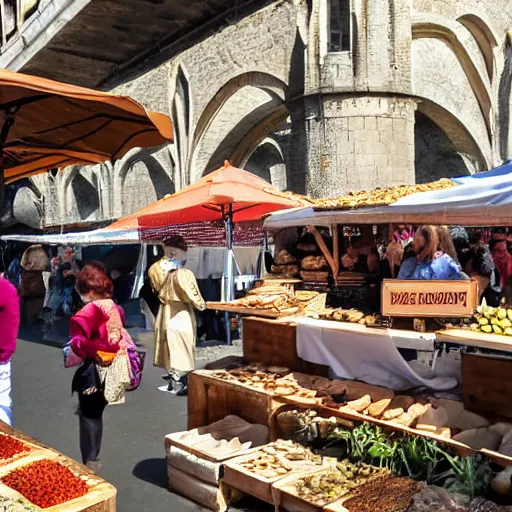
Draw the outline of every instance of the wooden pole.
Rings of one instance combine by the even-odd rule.
[[[323,238],[317,229],[313,226],[307,226],[307,230],[312,233],[319,247],[327,261],[333,273],[336,282],[337,279],[337,268],[334,259],[327,246]]]

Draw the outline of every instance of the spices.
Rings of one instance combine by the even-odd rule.
[[[340,462],[336,465],[336,469],[333,469],[308,476],[298,480],[295,485],[297,494],[302,499],[321,507],[351,493],[352,490],[376,478],[386,474],[385,470],[361,463],[353,464],[346,460]]]
[[[421,485],[411,479],[386,476],[366,483],[358,487],[353,494],[355,494],[342,504],[350,512],[373,512],[378,510],[380,512],[403,512],[411,505],[414,495],[421,491]]]
[[[55,461],[41,460],[27,465],[13,471],[1,478],[2,483],[12,488],[21,494],[34,504],[42,508],[48,508],[71,500],[85,495],[88,491],[88,487],[84,481],[77,477],[67,468]]]
[[[12,458],[16,455],[24,452],[28,452],[29,448],[23,443],[19,441],[13,437],[4,434],[0,434],[0,459],[7,460]]]

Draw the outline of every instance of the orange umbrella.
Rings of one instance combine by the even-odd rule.
[[[172,140],[173,136],[171,120],[163,114],[148,112],[137,102],[129,98],[52,81],[3,69],[0,73],[0,114],[1,120],[0,142],[3,160],[1,167],[7,183],[55,168],[75,164],[87,164],[119,159],[132,148],[158,146]]]
[[[120,228],[123,222],[132,223],[136,215],[139,226],[143,229],[168,225],[188,223],[202,221],[230,220],[235,223],[260,220],[263,215],[274,211],[308,205],[308,201],[298,196],[294,196],[279,191],[264,180],[249,172],[233,167],[226,161],[223,167],[207,175],[191,185],[176,193],[162,199],[131,216],[116,223],[112,227]]]
[[[224,269],[224,299],[230,301],[234,296],[233,266],[234,258],[232,249],[233,235],[233,223],[260,220],[263,215],[274,211],[308,205],[309,201],[297,196],[280,192],[262,179],[249,172],[233,167],[226,161],[223,167],[207,175],[191,185],[176,193],[166,197],[135,214],[142,229],[177,224],[221,220],[225,222],[227,247]],[[228,313],[225,313],[226,334],[229,345],[231,340]],[[134,216],[124,220],[126,227],[133,222]],[[123,219],[109,228],[120,228]]]

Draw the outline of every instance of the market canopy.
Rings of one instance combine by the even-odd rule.
[[[7,183],[55,168],[76,164],[91,164],[122,158],[131,148],[159,146],[173,139],[171,120],[163,114],[148,112],[138,103],[130,98],[93,90],[32,76],[0,69],[0,108],[1,122],[0,143],[3,149],[3,162],[4,178]]]
[[[58,234],[44,234],[40,235],[28,234],[18,234],[4,235],[0,236],[0,240],[7,242],[20,242],[34,244],[38,244],[60,246],[71,246],[78,245],[82,246],[93,245],[109,245],[136,244],[140,243],[138,230],[106,230],[98,229],[92,231]]]
[[[306,200],[279,191],[264,180],[249,172],[233,167],[226,161],[223,167],[211,173],[178,192],[166,197],[135,214],[141,229],[163,226],[196,222],[223,221],[230,217],[234,223],[259,221],[264,214],[275,211],[307,204]],[[122,224],[116,223],[114,227],[118,227]]]
[[[313,207],[299,208],[274,213],[267,217],[264,225],[265,229],[272,230],[309,225],[322,226],[361,224],[382,224],[386,223],[405,224],[426,224],[476,226],[505,226],[512,223],[512,164],[509,163],[493,170],[468,177],[458,177],[451,180],[461,185],[446,189],[413,194],[402,198],[390,205],[349,210],[318,210]]]

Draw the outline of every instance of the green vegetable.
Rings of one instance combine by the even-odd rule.
[[[437,441],[422,437],[410,435],[398,438],[395,433],[385,434],[380,427],[365,422],[351,430],[338,427],[328,435],[326,448],[341,442],[350,460],[363,462],[391,470],[394,475],[407,476],[417,480],[444,486],[448,490],[464,493],[472,497],[486,493],[491,477],[490,462],[488,458],[480,454],[464,457],[450,454],[450,448],[440,445]]]

